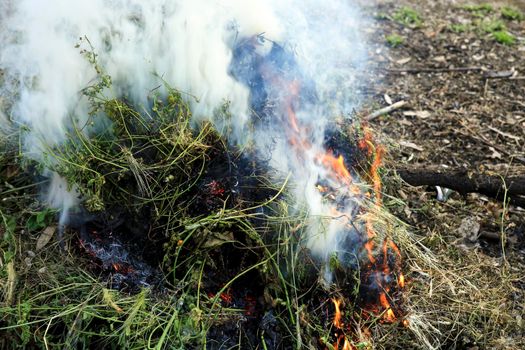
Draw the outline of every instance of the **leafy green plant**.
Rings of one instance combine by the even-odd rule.
[[[42,210],[31,215],[27,221],[27,229],[30,231],[37,231],[47,227],[49,225],[55,220],[56,214],[56,210],[47,208]]]
[[[525,19],[525,15],[518,9],[513,7],[508,6],[504,6],[501,10],[501,14],[504,19],[510,20],[521,21]]]
[[[392,47],[397,47],[403,44],[404,42],[404,38],[401,36],[394,34],[386,36],[386,40],[388,44]]]
[[[423,21],[420,15],[417,11],[412,8],[408,7],[402,7],[395,12],[392,18],[397,22],[405,26],[413,28],[417,28],[422,25]]]

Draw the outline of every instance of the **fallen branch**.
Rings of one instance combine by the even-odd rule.
[[[456,191],[462,194],[471,193],[480,193],[496,199],[503,199],[505,196],[510,197],[513,203],[521,206],[525,205],[525,174],[521,167],[521,171],[513,171],[512,174],[501,175],[489,172],[476,172],[466,169],[456,169],[432,167],[426,167],[424,168],[399,168],[397,171],[401,178],[409,184],[415,186],[442,186]]]
[[[374,119],[382,115],[384,115],[390,113],[395,110],[399,109],[405,106],[408,103],[405,101],[399,101],[397,102],[384,108],[378,110],[372,113],[365,117],[365,119],[369,121]]]
[[[391,69],[387,69],[388,72],[395,73],[410,73],[414,74],[421,73],[436,73],[459,72],[482,71],[482,67],[452,67],[448,68],[409,68]]]

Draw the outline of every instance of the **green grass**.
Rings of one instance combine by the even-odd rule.
[[[488,19],[486,20],[480,21],[478,25],[480,29],[481,30],[487,33],[492,33],[506,30],[506,26],[504,22],[500,20],[494,19]]]
[[[402,36],[395,34],[390,35],[386,36],[386,40],[389,45],[394,48],[399,46],[403,44],[404,43],[404,39]]]
[[[513,7],[505,6],[501,8],[501,15],[504,19],[518,21],[522,21],[525,17],[523,13],[518,9]]]
[[[448,26],[448,28],[449,30],[455,33],[464,33],[470,30],[470,25],[466,24],[452,24]]]
[[[476,16],[483,16],[488,14],[494,12],[494,9],[492,5],[487,3],[482,3],[484,4],[473,4],[461,6],[462,9],[472,13]]]
[[[512,34],[508,32],[507,28],[504,22],[500,20],[496,19],[488,19],[484,20],[475,22],[480,33],[480,34],[487,33],[497,42],[504,45],[512,45],[516,43],[516,38]]]
[[[502,31],[496,31],[492,33],[493,36],[495,41],[501,44],[506,45],[513,45],[516,43],[516,39],[513,35],[508,32],[504,30]]]
[[[296,308],[302,304],[293,290],[296,282],[287,280],[278,271],[288,256],[281,256],[281,248],[293,241],[290,237],[283,241],[263,241],[261,234],[269,230],[282,230],[282,238],[291,233],[284,229],[286,225],[298,226],[288,217],[283,217],[276,204],[283,185],[272,183],[261,177],[249,180],[275,195],[264,200],[225,204],[216,211],[200,214],[191,214],[196,186],[214,157],[229,151],[232,158],[239,157],[241,151],[230,147],[210,123],[204,123],[193,129],[188,104],[181,93],[165,85],[164,96],[152,96],[150,111],[121,100],[106,98],[103,93],[111,86],[111,80],[97,64],[96,55],[88,50],[83,53],[96,68],[99,78],[82,92],[91,105],[91,124],[105,123],[107,132],[90,137],[76,124],[69,130],[68,141],[61,146],[47,149],[46,166],[62,175],[77,186],[85,207],[93,215],[109,215],[116,208],[137,217],[148,214],[151,231],[167,242],[157,253],[160,257],[164,285],[162,293],[146,287],[138,294],[128,294],[111,289],[107,281],[97,279],[90,271],[88,261],[75,251],[61,251],[56,241],[35,253],[35,241],[46,226],[56,224],[56,213],[38,202],[38,188],[32,184],[35,174],[42,165],[17,157],[16,144],[2,141],[2,154],[0,166],[0,211],[2,222],[0,229],[0,348],[72,348],[87,349],[93,346],[128,349],[205,347],[210,328],[229,320],[238,320],[243,317],[243,310],[223,307],[219,298],[220,292],[211,298],[202,287],[205,272],[218,269],[211,254],[220,255],[224,245],[241,255],[251,251],[256,258],[224,282],[225,289],[248,272],[265,280],[273,280],[277,286],[271,294],[277,299],[284,300],[283,306],[275,306],[276,316],[284,324],[295,324]],[[255,226],[264,219],[256,211],[263,207],[273,216],[265,227]],[[234,243],[221,240],[229,231],[236,234]],[[216,113],[218,118],[228,118],[227,105]],[[68,234],[66,246],[72,247],[74,239]],[[298,337],[295,327],[292,331],[291,339]]]
[[[136,295],[111,289],[107,282],[91,274],[87,260],[74,251],[61,251],[57,242],[51,243],[41,250],[28,256],[27,251],[34,251],[35,239],[46,225],[53,224],[50,212],[37,205],[38,194],[30,184],[31,176],[25,177],[27,183],[17,183],[5,176],[6,167],[21,166],[8,157],[2,157],[0,193],[5,200],[0,203],[0,328],[2,349],[31,348],[49,348],[86,349],[94,347],[131,349],[206,348],[209,330],[229,322],[243,322],[244,310],[222,305],[219,295],[247,273],[267,282],[268,296],[281,301],[273,309],[279,323],[291,325],[288,345],[311,332],[295,327],[299,307],[304,307],[308,301],[299,296],[299,283],[304,277],[304,268],[298,265],[297,242],[291,231],[305,217],[287,214],[285,202],[277,199],[282,188],[271,189],[275,196],[260,203],[246,203],[203,215],[194,216],[184,211],[188,199],[181,191],[190,190],[194,181],[181,180],[177,172],[183,169],[195,170],[195,176],[199,178],[210,157],[202,157],[214,147],[225,147],[211,130],[192,133],[181,132],[185,124],[181,119],[174,127],[173,121],[183,106],[175,94],[156,104],[157,112],[171,115],[155,130],[147,128],[149,139],[155,139],[149,147],[164,150],[164,136],[170,140],[170,148],[160,154],[162,161],[149,163],[131,160],[133,144],[146,137],[138,129],[126,136],[127,118],[134,118],[134,109],[120,101],[109,100],[100,105],[108,112],[121,111],[122,125],[114,125],[116,138],[83,140],[75,133],[77,140],[62,150],[54,150],[68,166],[57,168],[76,181],[88,200],[90,194],[98,196],[103,208],[108,208],[120,200],[122,207],[137,213],[148,203],[158,210],[152,221],[154,229],[168,232],[171,239],[158,254],[163,256],[164,287],[161,292],[146,287]],[[215,271],[217,262],[210,254],[218,255],[225,244],[240,253],[250,251],[258,258],[254,262],[246,265],[233,276],[211,297],[203,287],[206,271]],[[257,211],[264,206],[267,214],[266,228],[254,225],[264,219]],[[145,173],[156,178],[139,193]],[[312,314],[312,328],[325,329],[320,319]],[[220,240],[228,232],[236,232],[235,242]],[[105,178],[104,182],[88,183],[93,175]],[[243,333],[231,333],[239,338],[239,346],[244,349]],[[66,246],[72,247],[75,238],[67,234]],[[270,239],[263,241],[261,234],[271,229]],[[124,200],[124,194],[136,189],[136,194]],[[164,180],[167,174],[174,174],[168,185]],[[178,160],[192,160],[185,168]],[[29,195],[20,200],[20,195],[30,189]],[[124,141],[130,151],[122,152]],[[113,150],[103,147],[119,145]],[[4,187],[10,181],[14,186]]]
[[[405,26],[412,28],[417,28],[422,25],[423,21],[419,13],[415,9],[408,7],[402,7],[395,12],[392,17],[395,21]]]

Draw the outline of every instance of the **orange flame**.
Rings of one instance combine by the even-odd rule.
[[[348,340],[348,339],[345,338],[344,344],[343,346],[343,350],[354,350],[354,348]]]
[[[132,267],[123,264],[117,263],[112,263],[113,270],[118,273],[124,274],[125,275],[133,272],[134,271]]]
[[[342,180],[348,184],[351,182],[351,175],[349,171],[346,167],[344,163],[344,159],[342,155],[335,157],[331,152],[327,152],[327,153],[320,156],[319,159],[323,165],[331,170],[335,173],[338,180]]]
[[[332,298],[332,302],[333,302],[335,308],[335,312],[333,321],[333,325],[338,329],[341,329],[343,325],[341,321],[342,314],[340,310],[341,302],[342,301],[335,298]]]
[[[377,256],[375,240],[377,236],[375,229],[375,218],[373,214],[382,204],[382,185],[379,173],[384,150],[381,146],[374,143],[372,133],[365,127],[363,139],[359,141],[358,146],[365,151],[372,161],[369,169],[368,176],[372,185],[372,192],[364,191],[354,184],[350,170],[346,167],[343,155],[338,155],[329,149],[313,156],[315,160],[326,169],[329,179],[346,187],[349,194],[361,195],[373,200],[373,207],[365,219],[366,241],[363,248],[368,258],[367,268],[377,276],[376,281],[381,291],[378,297],[378,304],[370,307],[377,312],[383,312],[383,321],[392,322],[396,321],[396,315],[389,301],[389,297],[392,287],[387,280],[386,276],[397,274],[397,283],[399,288],[404,288],[406,278],[400,273],[401,267],[401,255],[398,248],[392,240],[386,239],[382,242],[381,253]],[[299,159],[303,158],[308,150],[312,150],[312,144],[308,138],[309,132],[300,122],[297,117],[295,107],[299,99],[301,85],[299,80],[287,81],[277,73],[273,73],[270,77],[272,83],[289,92],[282,102],[283,122],[288,125],[286,129],[288,140]],[[342,329],[343,325],[341,308],[341,301],[334,298],[335,313],[333,323],[337,329]],[[330,186],[317,185],[318,191],[334,201],[337,197],[330,192]],[[394,272],[389,264],[389,257],[392,253],[396,257],[394,261]],[[352,344],[344,337],[345,341],[344,349],[350,349]],[[334,215],[339,213],[334,206]]]
[[[393,322],[397,319],[393,311],[389,302],[388,301],[385,293],[381,293],[380,296],[380,301],[381,305],[386,311],[384,315],[384,320],[389,322]]]

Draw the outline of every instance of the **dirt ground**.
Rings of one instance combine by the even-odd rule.
[[[470,1],[377,1],[373,4],[365,5],[367,13],[376,19],[368,30],[373,47],[370,51],[373,74],[369,75],[363,91],[369,101],[364,111],[371,112],[399,101],[406,101],[407,105],[401,109],[373,120],[371,124],[385,142],[391,144],[386,167],[393,169],[400,166],[419,167],[463,168],[473,172],[490,170],[502,175],[511,172],[523,173],[525,162],[525,37],[525,21],[510,20],[501,14],[502,7],[511,5],[525,12],[525,1],[491,1],[491,7],[466,7],[477,3]],[[462,196],[454,192],[446,202],[436,201],[436,187],[414,187],[401,183],[388,186],[392,196],[403,199],[404,205],[390,208],[400,217],[427,243],[437,239],[440,243],[432,248],[438,255],[453,249],[458,258],[450,268],[459,271],[467,265],[467,261],[478,263],[480,271],[489,266],[485,275],[472,275],[479,288],[491,288],[499,279],[481,283],[481,279],[499,275],[511,276],[507,281],[512,291],[500,296],[501,310],[506,309],[514,319],[508,321],[520,325],[509,332],[493,333],[482,341],[469,339],[453,342],[455,347],[472,349],[485,348],[517,349],[524,345],[524,329],[521,322],[525,306],[525,209],[517,206],[504,206],[502,202],[477,194]],[[494,29],[502,29],[514,37],[514,44],[504,44],[495,39]],[[420,23],[398,18],[404,7],[414,9],[419,15]],[[481,333],[485,324],[481,321]],[[418,277],[412,274],[415,283]]]

